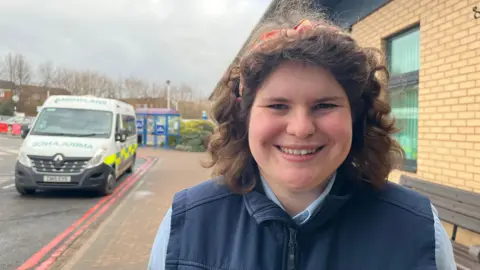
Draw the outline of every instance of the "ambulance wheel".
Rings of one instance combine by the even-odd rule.
[[[114,172],[110,172],[106,179],[105,178],[105,182],[101,187],[99,191],[100,195],[104,196],[107,195],[112,194],[115,188],[116,184],[116,178]]]
[[[135,153],[132,159],[132,162],[130,166],[126,171],[128,173],[133,173],[136,160],[136,155]]]
[[[15,186],[16,189],[19,194],[24,195],[33,195],[36,191],[36,189],[26,188],[25,188],[21,186],[16,183]]]

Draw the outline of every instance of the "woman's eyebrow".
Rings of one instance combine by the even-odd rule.
[[[322,97],[315,100],[316,103],[326,102],[343,101],[345,100],[345,98],[340,96],[328,96],[326,97]],[[284,97],[266,97],[261,99],[265,102],[273,102],[286,103],[290,102],[290,100]]]
[[[345,99],[344,97],[338,96],[327,96],[329,97],[324,97],[317,99],[316,98],[316,102],[320,103],[321,102],[325,102],[340,101],[344,101]]]
[[[289,99],[288,99],[284,97],[266,97],[261,99],[265,102],[272,102],[285,103],[289,102]]]

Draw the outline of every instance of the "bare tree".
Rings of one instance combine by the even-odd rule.
[[[52,81],[52,85],[55,87],[61,88],[69,90],[72,94],[79,94],[80,90],[80,87],[78,87],[77,79],[78,77],[78,72],[65,68],[57,68]]]
[[[79,82],[81,90],[81,94],[86,95],[97,95],[98,91],[98,84],[99,80],[98,79],[97,74],[94,73],[90,71],[82,71],[84,72],[80,72],[80,80]]]
[[[110,87],[111,81],[108,77],[102,74],[89,70],[85,70],[87,71],[78,72],[76,76],[76,85],[79,89],[79,93],[84,95],[103,96],[113,96],[112,91],[108,91],[107,88]]]
[[[119,91],[117,91],[117,87],[116,82],[115,82],[109,77],[103,74],[101,74],[91,73],[92,77],[90,82],[91,88],[94,90],[89,94],[92,94],[96,96],[99,96],[109,98],[120,98]]]
[[[151,97],[160,98],[164,96],[164,87],[163,87],[156,83],[152,83],[149,90],[149,96]]]
[[[118,87],[117,83],[110,78],[105,75],[102,75],[101,78],[101,82],[102,82],[100,86],[102,91],[102,96],[108,98],[121,98],[120,93],[122,92],[118,91],[118,90],[117,86]]]
[[[56,75],[55,73],[56,71],[52,61],[47,61],[39,66],[37,74],[39,83],[41,87],[47,87],[45,88],[53,87],[54,81]]]
[[[176,93],[174,95],[175,99],[176,99],[179,101],[190,101],[192,100],[194,96],[194,92],[193,88],[188,85],[184,84],[182,84],[176,89]]]
[[[70,91],[75,95],[90,95],[113,98],[124,98],[130,95],[124,93],[126,88],[126,81],[131,90],[126,91],[134,94],[131,96],[135,96],[138,91],[133,89],[139,89],[135,85],[137,84],[131,80],[127,81],[122,78],[114,80],[106,75],[96,72],[88,70],[82,71],[77,71],[64,68],[57,69],[53,80],[53,84],[55,87],[64,88]]]
[[[149,87],[148,82],[146,82],[140,79],[130,76],[131,77],[125,79],[124,82],[124,89],[128,96],[131,97],[144,98],[148,98],[150,97],[149,92]]]
[[[29,83],[33,77],[32,70],[30,65],[22,54],[16,54],[8,53],[4,59],[3,68],[3,72],[4,78],[15,83],[16,85],[21,86]]]
[[[124,79],[120,77],[119,76],[116,80],[112,80],[113,86],[115,93],[114,95],[118,98],[126,98],[130,97],[127,92],[125,86]]]
[[[132,76],[124,78],[113,78],[99,72],[90,70],[77,70],[61,67],[56,67],[52,61],[47,61],[38,66],[37,70],[37,75],[34,79],[33,71],[23,55],[10,53],[3,60],[0,66],[0,76],[2,79],[9,80],[20,86],[28,84],[35,79],[35,83],[39,86],[49,88],[62,88],[68,90],[74,95],[91,95],[101,97],[124,99],[129,98],[134,102],[156,107],[166,107],[166,86],[162,83],[154,83]],[[180,109],[184,113],[197,117],[205,107],[196,100],[198,93],[189,85],[180,83],[180,85],[170,85],[170,90],[173,106]]]

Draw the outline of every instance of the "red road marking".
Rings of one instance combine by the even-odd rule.
[[[154,163],[150,161],[146,164],[144,169],[133,179],[129,179],[128,185],[127,183],[124,188],[114,195],[111,200],[110,200],[90,219],[87,222],[59,247],[55,250],[49,258],[43,262],[40,266],[35,269],[38,270],[47,270],[63,253],[73,241],[79,237],[91,224],[105,213],[116,200],[118,198],[121,196],[142,177],[151,166]]]
[[[152,162],[150,158],[147,158],[147,163],[141,166],[136,173],[130,176],[126,179],[120,185],[114,192],[114,193],[101,199],[101,200],[91,208],[81,217],[60,234],[55,237],[55,238],[33,255],[23,264],[16,270],[30,269],[39,263],[44,256],[49,252],[63,240],[73,231],[77,228],[108,200],[123,189],[129,181],[141,173],[146,166],[151,164]]]

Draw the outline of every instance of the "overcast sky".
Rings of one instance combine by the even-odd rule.
[[[270,0],[40,0],[2,0],[0,4],[0,54],[1,58],[9,52],[17,52],[22,54],[35,66],[50,59],[57,66],[79,69],[92,69],[113,77],[134,75],[153,82],[162,83],[169,78],[173,84],[187,83],[206,94],[210,93],[216,83],[268,6]]]

